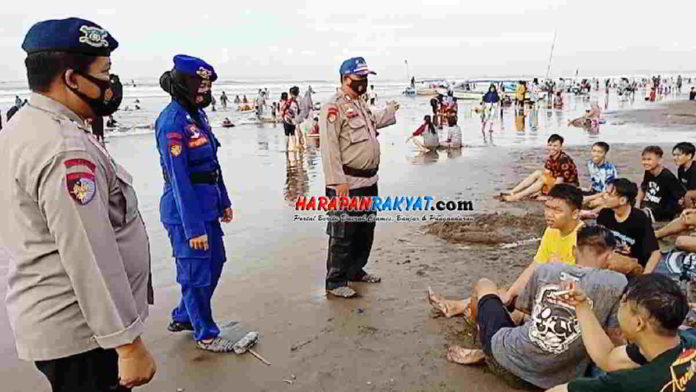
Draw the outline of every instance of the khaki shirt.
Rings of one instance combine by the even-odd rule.
[[[373,112],[366,103],[359,99],[352,99],[340,90],[327,103],[322,106],[319,122],[320,132],[320,146],[326,185],[330,187],[340,184],[347,183],[353,189],[374,185],[378,179],[377,175],[370,178],[353,177],[345,174],[343,170],[343,165],[358,169],[373,169],[378,167],[380,162],[380,146],[377,137],[377,130],[396,123],[395,113],[391,106],[378,112]]]
[[[0,241],[8,249],[10,256],[6,302],[8,315],[15,337],[18,354],[21,359],[35,361],[62,358],[101,347],[108,349],[131,343],[142,334],[151,296],[149,244],[130,176],[122,167],[116,164],[88,131],[80,117],[61,104],[45,96],[33,94],[28,104],[19,111],[0,135],[0,148],[5,156],[0,162],[0,203],[3,207],[3,218],[0,222]]]

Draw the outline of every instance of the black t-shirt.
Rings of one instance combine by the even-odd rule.
[[[665,218],[671,219],[681,211],[681,207],[679,201],[684,197],[686,190],[674,174],[666,168],[663,168],[659,175],[655,176],[650,172],[646,170],[641,188],[645,193],[644,203],[646,207],[658,206]]]
[[[684,169],[681,165],[678,169],[678,178],[687,191],[696,190],[696,166],[693,162],[688,169]]]
[[[627,219],[622,222],[617,222],[614,211],[606,208],[600,211],[597,219],[597,223],[603,225],[613,233],[616,239],[616,252],[631,257],[636,258],[641,265],[645,267],[652,253],[659,248],[652,224],[650,220],[643,211],[633,208]]]
[[[634,369],[611,372],[595,378],[582,378],[569,382],[567,388],[569,392],[647,392],[674,391],[691,392],[696,391],[696,378],[692,369],[696,356],[696,342],[693,337],[685,333],[680,333],[681,343],[676,347],[664,352],[649,362],[644,360],[641,366]],[[626,349],[628,353],[637,351],[637,346],[632,349],[628,345]],[[635,360],[632,355],[630,359]]]

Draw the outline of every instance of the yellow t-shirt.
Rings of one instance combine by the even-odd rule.
[[[571,233],[564,237],[562,237],[560,232],[558,229],[546,228],[536,255],[534,259],[535,262],[541,264],[549,262],[553,259],[559,259],[564,262],[573,265],[576,263],[575,257],[573,249],[577,242],[577,230],[585,224],[581,221],[576,228]],[[554,257],[555,254],[559,257]]]

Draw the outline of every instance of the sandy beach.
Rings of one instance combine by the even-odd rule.
[[[268,367],[250,355],[216,355],[195,349],[190,334],[166,332],[170,311],[178,301],[178,286],[174,283],[172,254],[158,219],[157,206],[161,182],[158,170],[137,173],[136,186],[153,248],[156,303],[152,308],[144,340],[157,359],[158,372],[151,384],[137,391],[356,391],[509,391],[508,385],[483,367],[465,367],[446,362],[446,347],[451,344],[476,346],[470,329],[462,318],[436,318],[426,300],[427,286],[449,297],[467,297],[477,279],[485,276],[509,285],[532,259],[544,228],[542,203],[531,201],[505,205],[492,197],[544,163],[546,137],[558,128],[573,141],[581,130],[550,126],[527,141],[496,147],[474,144],[452,159],[445,153],[432,158],[410,154],[404,167],[400,144],[423,116],[415,110],[404,117],[404,127],[384,140],[381,193],[387,195],[433,195],[473,201],[473,222],[423,224],[417,223],[379,223],[368,269],[384,278],[380,285],[357,285],[362,297],[350,300],[328,299],[323,291],[327,241],[323,223],[292,222],[292,200],[299,194],[321,195],[323,184],[320,158],[315,155],[297,160],[288,156],[285,169],[269,157],[282,141],[276,128],[263,128],[243,140],[256,148],[265,144],[266,150],[250,163],[232,153],[221,158],[225,174],[228,187],[234,189],[253,183],[252,176],[272,179],[259,181],[254,191],[264,204],[252,204],[250,194],[233,190],[231,197],[239,210],[238,222],[225,227],[228,263],[213,302],[214,315],[222,323],[236,319],[259,330],[262,338],[256,350],[273,364]],[[667,142],[659,135],[696,124],[695,103],[678,101],[646,109],[623,111],[606,116],[610,120],[627,124],[617,128],[609,127],[609,135],[631,132],[631,123],[650,128],[652,137],[665,151],[665,166],[675,171],[670,155],[673,136]],[[32,364],[18,361],[5,310],[0,313],[0,377],[3,391],[47,390],[48,384]],[[639,153],[647,143],[621,144],[612,141],[609,159],[616,163],[621,176],[640,183],[643,175]],[[589,143],[603,138],[578,139],[566,149],[578,165],[583,187],[588,185],[586,163],[589,158]],[[112,139],[109,148],[118,159],[118,151],[130,151],[133,156],[152,147],[152,136],[133,136],[127,141]],[[0,294],[5,296],[7,256],[0,254]],[[481,137],[474,117],[463,126],[471,141]],[[239,174],[244,164],[255,164],[255,173]],[[126,159],[124,165],[135,172],[139,162]],[[520,138],[509,127],[505,137]],[[416,102],[413,107],[427,107],[427,102]],[[563,124],[572,114],[555,121]],[[235,136],[222,135],[221,143]],[[684,140],[694,133],[683,133]]]

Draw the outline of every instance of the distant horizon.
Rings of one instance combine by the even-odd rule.
[[[663,76],[674,76],[681,75],[684,77],[689,77],[696,78],[696,69],[692,70],[661,70],[649,71],[643,70],[620,73],[611,72],[603,73],[602,72],[589,74],[578,73],[577,78],[594,78],[647,77],[660,75]],[[293,82],[312,83],[329,83],[333,82],[333,78],[318,79],[288,78],[255,76],[231,78],[227,79],[220,75],[215,84],[228,83],[257,83],[261,82],[274,83],[289,83]],[[460,76],[425,76],[421,77],[414,75],[416,82],[427,80],[464,81],[469,80],[492,79],[506,79],[525,78],[529,79],[536,78],[544,79],[544,75],[530,74],[510,74],[500,74],[480,75],[468,77]],[[122,83],[128,85],[131,80],[138,82],[142,82],[149,81],[149,83],[156,84],[160,76],[146,76],[136,77],[126,76],[117,73],[121,78]],[[375,83],[383,82],[394,83],[400,82],[409,83],[409,80],[405,78],[382,78],[373,75],[371,80]],[[575,73],[570,74],[558,75],[551,72],[550,79],[571,79],[575,78]],[[0,86],[4,84],[27,83],[26,79],[22,80],[10,80],[0,81]]]

